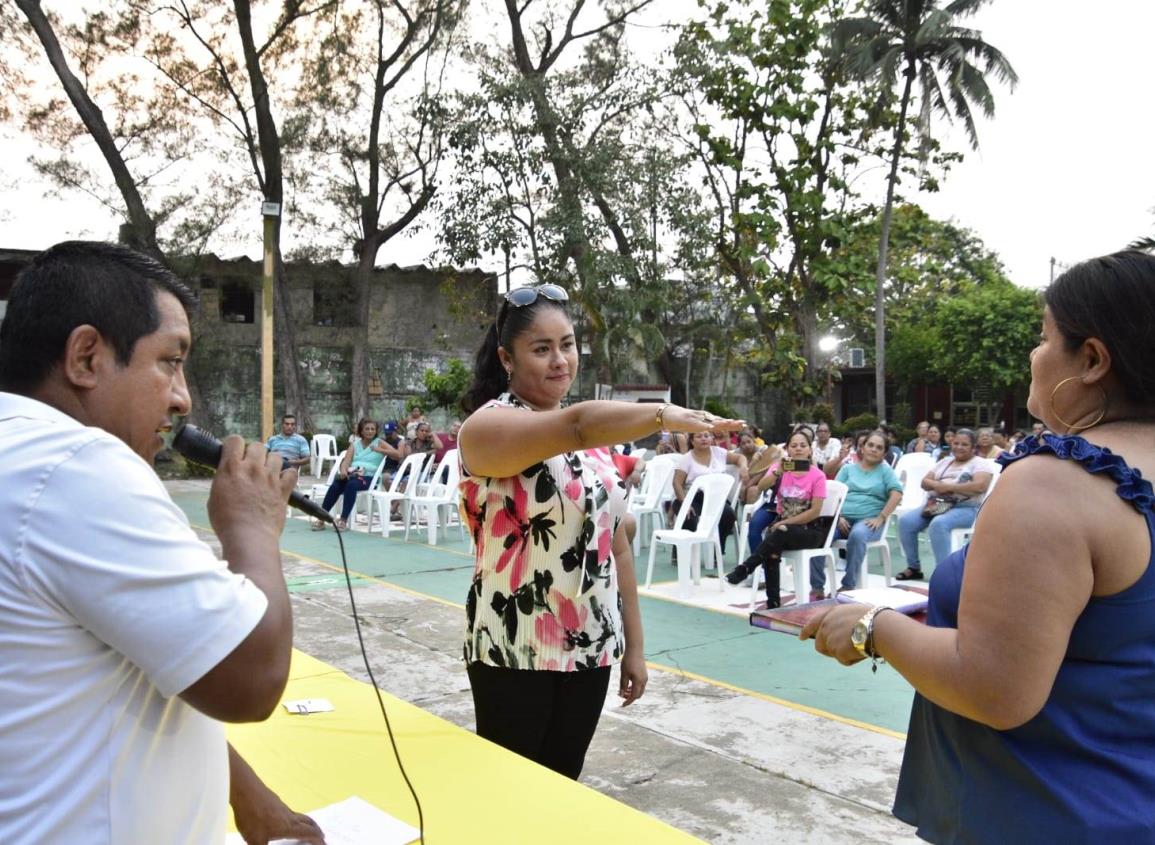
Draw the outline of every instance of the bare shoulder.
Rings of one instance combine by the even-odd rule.
[[[494,433],[507,429],[511,425],[515,426],[524,419],[527,423],[531,412],[526,409],[502,403],[486,405],[475,411],[464,420],[458,435],[459,448],[468,452],[475,444],[489,441]]]

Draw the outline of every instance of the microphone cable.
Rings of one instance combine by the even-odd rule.
[[[334,523],[332,526],[338,538],[344,574],[356,633],[363,662],[376,696],[379,707],[387,728],[388,735],[399,770],[417,808],[419,825],[419,834],[418,843],[424,845],[424,819],[422,806],[415,789],[403,764],[396,740],[380,689],[373,673],[367,654],[357,608],[341,530]]]

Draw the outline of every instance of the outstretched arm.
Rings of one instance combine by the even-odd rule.
[[[498,478],[510,477],[546,459],[563,453],[636,440],[662,429],[683,431],[738,430],[743,422],[721,418],[704,411],[696,411],[676,406],[595,400],[575,404],[564,409],[531,413],[509,407],[487,407],[476,411],[463,425],[458,439],[464,465],[475,475]],[[657,418],[660,407],[664,407],[661,422]]]

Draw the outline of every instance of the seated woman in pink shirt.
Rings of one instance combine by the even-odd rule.
[[[783,471],[783,462],[776,463],[768,470],[768,475],[780,480],[777,497],[779,518],[765,534],[762,542],[750,556],[726,577],[731,584],[737,584],[744,580],[759,566],[764,569],[768,608],[780,607],[780,561],[782,552],[787,550],[811,548],[822,545],[828,525],[824,526],[819,518],[826,492],[826,473],[809,462],[812,446],[808,430],[796,429],[787,441],[786,451],[789,460],[805,462],[805,470]]]

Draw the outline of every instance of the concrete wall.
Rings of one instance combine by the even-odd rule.
[[[380,378],[382,395],[371,397],[371,415],[380,420],[403,416],[406,399],[424,395],[423,373],[427,368],[442,371],[451,357],[471,361],[495,310],[497,278],[479,271],[449,271],[391,266],[377,271],[370,293],[370,372]],[[200,382],[202,396],[221,421],[222,430],[250,437],[268,436],[259,430],[259,318],[251,322],[230,322],[223,320],[221,302],[229,297],[235,302],[240,288],[252,299],[252,314],[259,314],[260,264],[248,259],[223,261],[210,256],[185,269],[185,279],[199,292],[200,306],[193,327],[196,344],[191,361]],[[299,366],[317,431],[347,433],[352,426],[350,397],[352,352],[351,301],[346,301],[351,269],[337,264],[288,264],[286,274],[295,323]],[[334,313],[316,301],[315,290],[327,284],[348,311],[337,308],[335,325],[316,325],[317,320]],[[284,406],[280,367],[276,367],[274,385],[278,418]],[[444,409],[426,413],[436,425],[447,422],[454,414]]]

